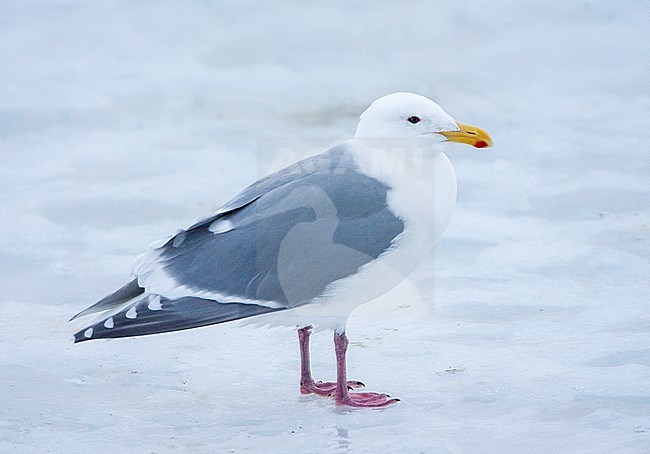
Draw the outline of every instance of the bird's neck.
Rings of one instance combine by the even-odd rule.
[[[448,224],[455,206],[457,190],[455,171],[447,156],[428,144],[423,147],[422,142],[396,141],[392,139],[386,140],[381,139],[361,140],[355,138],[350,148],[358,165],[362,172],[385,183],[389,188],[389,204],[392,210],[415,228],[421,228],[437,239]]]
[[[443,178],[452,167],[447,157],[434,144],[418,139],[366,138],[355,138],[349,141],[349,148],[355,161],[362,172],[371,177],[380,180],[395,190],[406,190],[420,188],[428,192],[434,190],[436,179]]]

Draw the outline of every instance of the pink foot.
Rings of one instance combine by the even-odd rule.
[[[336,382],[324,382],[320,381],[316,382],[312,381],[310,382],[301,382],[300,390],[301,394],[307,395],[308,394],[314,394],[322,396],[330,396],[334,394],[336,387]],[[361,388],[365,386],[362,382],[352,380],[347,382],[348,389],[356,389]]]
[[[355,407],[366,407],[375,408],[384,407],[399,402],[401,399],[392,398],[386,394],[370,392],[362,392],[360,393],[347,393],[341,397],[337,397],[336,402],[337,405]]]

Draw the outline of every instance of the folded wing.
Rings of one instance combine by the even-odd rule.
[[[404,224],[387,206],[388,186],[359,172],[343,147],[337,147],[321,155],[308,159],[257,182],[212,216],[196,223],[142,256],[134,269],[135,280],[78,315],[113,309],[104,319],[76,333],[77,341],[106,337],[134,336],[189,328],[228,321],[296,307],[308,303],[324,293],[330,284],[355,273],[359,268],[388,250],[396,237],[404,230]]]

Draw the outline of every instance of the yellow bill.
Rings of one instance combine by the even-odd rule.
[[[493,146],[493,141],[490,135],[484,130],[478,127],[464,124],[456,122],[460,129],[457,131],[445,131],[438,133],[448,138],[448,141],[468,144],[478,148],[484,148]]]

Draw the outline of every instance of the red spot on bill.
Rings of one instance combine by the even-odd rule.
[[[489,146],[487,142],[482,140],[480,140],[473,144],[474,147],[479,148],[485,148]]]

